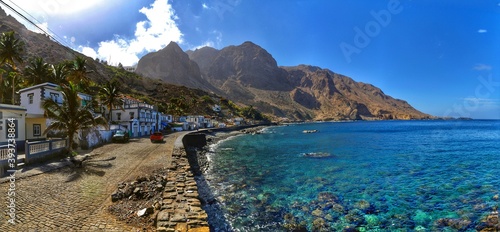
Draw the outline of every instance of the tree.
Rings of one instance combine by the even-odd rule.
[[[121,98],[121,91],[116,81],[109,81],[105,83],[104,87],[100,89],[99,94],[99,96],[101,103],[105,105],[109,111],[108,117],[108,121],[111,122],[112,116],[112,110],[117,106],[123,111],[124,111],[123,106],[123,102]]]
[[[55,65],[51,65],[51,74],[50,79],[49,81],[56,84],[61,85],[65,84],[66,85],[70,83],[67,81],[67,77],[69,74],[68,66],[63,62]]]
[[[5,82],[7,81],[3,78],[3,77],[6,72],[5,70],[0,68],[0,104],[3,103],[4,103],[4,99],[5,99],[8,92],[7,90],[10,89],[10,86],[7,86]]]
[[[51,67],[48,63],[44,62],[43,58],[39,57],[37,57],[30,62],[30,65],[26,67],[24,71],[24,75],[26,79],[26,84],[31,86],[47,82],[51,79],[52,72]]]
[[[0,65],[8,65],[16,73],[18,72],[16,64],[16,62],[23,64],[23,60],[22,55],[24,51],[24,43],[20,39],[15,37],[14,30],[9,32],[4,32],[0,37]],[[12,104],[15,104],[15,87],[13,84],[12,89]],[[12,76],[12,78],[18,78],[17,74]]]
[[[6,78],[4,78],[3,77],[1,89],[2,88],[4,103],[8,103],[10,99],[11,104],[15,104],[16,94],[15,96],[15,91],[19,90],[21,87],[22,81],[23,80],[17,77],[19,73],[11,71],[12,72],[7,72],[7,74]],[[12,87],[13,94],[9,93],[9,91]]]
[[[171,113],[175,116],[180,116],[185,113],[188,107],[185,97],[181,95],[182,96],[172,98],[171,97],[170,102],[168,105],[169,112]]]
[[[72,65],[69,67],[70,71],[68,78],[68,81],[74,83],[72,84],[77,84],[77,85],[82,91],[86,91],[90,85],[92,81],[88,78],[87,74],[91,72],[87,70],[87,63],[86,59],[80,56],[78,56],[72,61]]]
[[[78,132],[80,130],[90,129],[100,125],[107,127],[107,120],[101,116],[94,116],[92,112],[93,104],[86,104],[82,107],[82,99],[79,97],[77,88],[75,84],[69,83],[71,84],[59,86],[58,90],[62,93],[63,99],[62,105],[50,98],[43,100],[42,106],[45,111],[46,116],[53,121],[47,128],[44,134],[46,134],[51,131],[56,132],[63,132],[69,137],[69,147],[70,151],[73,149],[74,137]]]
[[[258,111],[250,105],[250,106],[245,107],[241,109],[240,108],[240,113],[243,117],[256,120],[265,120],[264,116]]]

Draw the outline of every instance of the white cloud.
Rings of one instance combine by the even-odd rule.
[[[172,7],[167,0],[156,0],[149,8],[145,7],[138,11],[142,13],[146,16],[147,20],[136,23],[135,38],[129,39],[116,35],[114,39],[100,42],[96,52],[94,49],[98,59],[105,60],[109,63],[107,64],[116,65],[120,63],[127,67],[136,64],[140,60],[138,56],[146,52],[150,52],[160,50],[172,41],[179,43],[183,43],[182,34],[176,23],[177,17]],[[91,54],[89,46],[82,47],[80,51],[85,50]]]
[[[202,6],[204,9],[209,9],[208,5],[205,3],[203,3]]]
[[[476,32],[481,33],[487,33],[487,30],[485,29],[480,29]]]
[[[97,58],[97,54],[95,50],[91,48],[87,47],[82,47],[80,46],[79,48],[80,52],[87,56],[88,56],[94,59]]]
[[[46,23],[47,16],[48,17],[60,15],[74,15],[82,11],[89,9],[93,7],[100,7],[101,5],[106,3],[106,1],[96,0],[75,1],[65,0],[25,0],[21,1],[7,0],[4,2],[18,11],[22,13],[26,13],[27,12],[37,20],[41,24]],[[27,22],[16,14],[7,8],[2,5],[2,7],[6,12],[14,17],[19,21],[26,25],[29,23]]]
[[[476,64],[473,68],[474,70],[481,71],[488,71],[492,70],[492,66],[484,64]]]
[[[212,41],[206,41],[206,42],[198,46],[192,48],[189,50],[195,50],[200,49],[204,47],[214,47],[214,42]]]

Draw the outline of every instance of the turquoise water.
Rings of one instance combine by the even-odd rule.
[[[328,231],[341,231],[347,228],[356,228],[361,231],[475,231],[488,214],[499,204],[500,184],[500,121],[383,121],[379,122],[353,122],[300,124],[266,128],[262,134],[237,136],[213,146],[213,153],[208,153],[212,164],[207,174],[211,188],[223,208],[227,220],[235,231],[285,231],[289,230]],[[329,154],[330,156],[318,158],[308,157],[304,154]],[[304,130],[318,130],[318,133],[303,133]],[[452,219],[453,223],[444,223],[442,218]]]

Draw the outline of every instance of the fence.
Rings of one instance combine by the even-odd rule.
[[[67,148],[68,146],[68,139],[52,139],[50,140],[31,142],[26,142],[25,147],[25,164],[36,162],[38,160],[42,160],[50,157]]]

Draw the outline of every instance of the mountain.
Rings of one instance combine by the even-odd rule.
[[[6,14],[1,8],[0,10],[0,33],[11,31],[15,31],[17,35],[21,38],[25,45],[25,52],[24,57],[43,57],[49,62],[54,62],[58,59],[72,59],[76,53],[70,49],[66,48],[51,40],[48,36],[30,31],[23,24],[19,23],[16,19],[11,16]]]
[[[219,91],[201,77],[200,69],[196,63],[190,59],[188,55],[174,42],[170,42],[166,47],[158,51],[149,53],[142,57],[138,63],[135,72],[146,77],[159,79],[171,84],[182,85],[191,88],[198,89],[202,89],[213,92],[217,92]]]
[[[289,80],[295,87],[291,94],[293,100],[306,108],[313,110],[316,114],[316,117],[322,119],[395,119],[416,119],[427,118],[430,116],[415,109],[405,101],[393,98],[383,93],[382,90],[370,84],[355,81],[349,77],[335,73],[327,69],[306,65],[300,65],[295,67],[283,67],[289,74]]]
[[[190,58],[199,65],[202,77],[214,86],[222,91],[224,96],[247,105],[251,105],[264,112],[278,116],[296,119],[321,120],[355,120],[362,119],[366,120],[383,119],[420,119],[431,117],[415,109],[405,101],[399,100],[386,95],[383,91],[373,85],[357,82],[350,78],[319,67],[307,65],[302,65],[291,67],[279,67],[275,59],[266,50],[251,42],[245,42],[238,46],[231,46],[218,50],[207,47],[187,52]]]

